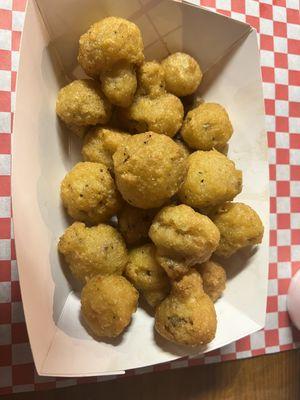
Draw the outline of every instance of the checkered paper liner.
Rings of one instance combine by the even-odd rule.
[[[286,308],[286,295],[291,278],[300,267],[300,39],[300,22],[299,5],[297,0],[267,0],[263,1],[245,0],[201,0],[200,5],[252,25],[259,32],[261,64],[266,115],[266,125],[268,137],[270,178],[270,248],[269,281],[267,306],[266,325],[264,329],[222,348],[193,359],[185,358],[169,363],[128,371],[123,377],[172,368],[177,368],[244,358],[296,348],[300,343],[300,332],[292,327]],[[11,209],[11,141],[20,40],[24,19],[26,0],[0,0],[0,394],[55,388],[86,382],[102,381],[121,377],[109,377],[68,379],[39,377],[35,371],[27,335],[22,306],[14,246]]]

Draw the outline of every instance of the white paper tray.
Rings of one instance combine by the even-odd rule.
[[[171,1],[105,0],[29,0],[23,36],[18,80],[16,113],[14,125],[13,146],[13,209],[17,256],[23,302],[30,341],[36,367],[39,375],[70,376],[85,376],[123,373],[124,370],[170,361],[187,354],[192,356],[223,346],[263,327],[265,318],[268,265],[268,223],[269,209],[267,153],[261,78],[256,33],[247,25],[194,6]],[[78,159],[78,143],[64,132],[55,115],[55,101],[58,89],[69,80],[82,75],[76,61],[78,39],[91,23],[108,15],[118,15],[133,20],[142,30],[148,59],[165,57],[170,51],[183,50],[194,56],[200,63],[205,74],[199,93],[205,100],[218,102],[224,105],[228,111],[234,126],[234,134],[230,142],[229,155],[244,172],[244,191],[237,199],[246,202],[257,210],[265,226],[264,241],[251,258],[243,259],[242,255],[237,256],[228,270],[229,279],[224,296],[216,304],[218,328],[215,340],[205,348],[187,350],[168,343],[153,333],[153,320],[143,309],[139,308],[130,327],[117,342],[97,342],[88,335],[80,321],[80,303],[78,294],[74,293],[61,267],[56,247],[58,238],[68,224],[59,197],[59,184],[65,174]]]

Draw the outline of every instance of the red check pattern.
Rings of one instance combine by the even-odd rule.
[[[261,63],[266,114],[266,124],[268,136],[270,173],[270,249],[269,282],[266,325],[264,329],[216,351],[195,359],[181,359],[171,363],[135,370],[128,371],[124,376],[173,368],[177,368],[249,357],[291,349],[300,345],[300,333],[292,327],[286,309],[286,296],[291,277],[300,269],[300,40],[300,20],[298,0],[200,0],[201,5],[231,17],[251,24],[259,32]],[[0,394],[55,388],[87,382],[103,381],[114,377],[79,379],[60,379],[39,377],[35,371],[30,350],[23,313],[14,247],[11,208],[11,138],[20,40],[23,24],[26,0],[0,0]]]

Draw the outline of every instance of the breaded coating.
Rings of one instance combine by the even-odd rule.
[[[167,260],[162,264],[170,278],[175,279],[187,272],[184,268],[207,261],[216,249],[219,243],[220,234],[217,228],[209,218],[196,212],[190,207],[182,204],[177,206],[168,206],[163,208],[155,217],[149,231],[149,236],[159,250],[158,255],[168,257],[174,261],[167,263]]]
[[[131,137],[131,136],[128,132],[122,131],[116,129],[112,129],[106,128],[108,129],[103,130],[102,136],[103,140],[103,147],[113,155],[116,151],[119,145],[124,145]]]
[[[89,79],[83,79],[79,80],[76,80],[61,89],[58,94],[56,104],[56,113],[67,125],[76,130],[75,127],[85,126],[90,125],[103,124],[107,123],[111,115],[111,106],[107,99],[105,98],[100,89],[100,84]]]
[[[144,60],[144,56],[143,52],[144,48],[140,29],[133,23],[125,19],[118,17],[107,17],[93,24],[86,33],[81,36],[79,42],[79,48],[78,61],[86,73],[90,76],[95,78],[99,78],[100,73],[110,68],[119,61],[125,61],[131,64],[140,65]]]
[[[128,245],[136,245],[141,244],[149,240],[148,232],[150,228],[154,216],[158,213],[159,209],[142,209],[130,206],[129,204],[125,204],[118,215],[118,225],[119,229],[125,240]]]
[[[178,256],[177,254],[171,255],[162,248],[158,248],[156,251],[156,259],[160,266],[164,269],[168,276],[172,280],[177,280],[190,271],[192,262],[187,258],[183,256]]]
[[[225,289],[226,285],[226,272],[224,268],[219,264],[210,260],[206,262],[197,266],[196,267],[202,278],[204,291],[211,299],[214,302],[220,297]]]
[[[115,152],[118,146],[124,143],[130,136],[125,132],[119,131],[119,130],[107,127],[95,127],[90,129],[86,135],[83,142],[82,153],[83,159],[86,161],[101,163],[105,165],[109,170],[111,172],[113,172],[113,163],[112,156]]]
[[[116,229],[103,223],[93,227],[86,227],[84,223],[76,222],[69,226],[59,240],[58,247],[59,252],[64,255],[66,261],[73,275],[83,283],[92,277],[99,274],[106,275],[116,274],[120,275],[122,274],[128,259],[127,250],[123,239]]]
[[[113,104],[120,107],[128,107],[132,104],[137,87],[137,80],[134,65],[126,62],[119,62],[111,67],[100,74],[101,86],[103,92],[109,101]]]
[[[138,95],[148,96],[154,98],[166,93],[165,87],[164,72],[160,64],[156,61],[150,61],[146,62],[140,66],[137,72],[138,82]]]
[[[167,276],[165,272],[156,260],[155,255],[156,250],[154,244],[145,244],[145,245],[132,249],[129,253],[128,262],[125,269],[125,275],[132,283],[144,296],[146,300],[152,307],[156,307],[168,294],[170,290],[170,284]]]
[[[95,224],[106,221],[119,211],[122,205],[122,200],[116,188],[114,181],[105,165],[100,163],[84,162],[80,162],[73,167],[66,175],[61,184],[61,198],[64,206],[70,216],[76,220],[85,222],[91,224]]]
[[[242,191],[242,172],[236,169],[234,162],[229,159],[224,155],[215,150],[212,150],[207,152],[199,151],[192,153],[188,158],[188,172],[185,180],[178,194],[182,202],[192,207],[199,209],[205,214],[215,207],[227,201],[231,200]]]
[[[138,292],[123,276],[105,276],[97,275],[88,281],[84,287],[81,294],[81,311],[85,321],[92,332],[96,337],[101,338],[105,337],[112,338],[120,335],[129,324],[131,320],[132,314],[136,311],[138,299]]]
[[[185,53],[179,52],[170,55],[161,62],[161,65],[163,69],[166,86],[166,90],[171,93],[179,97],[189,95],[196,91],[202,79],[202,73],[199,65],[195,59],[189,55]]]
[[[155,319],[155,328],[158,333],[165,338],[175,343],[182,345],[194,346],[207,344],[213,340],[215,336],[217,325],[217,318],[213,302],[203,290],[201,276],[193,269],[179,281],[173,282],[170,295],[156,308]]]
[[[261,243],[264,231],[264,228],[261,220],[257,213],[248,205],[241,203],[232,203],[228,202],[221,206],[214,215],[211,216],[213,221],[219,229],[221,236],[219,245],[215,253],[216,255],[227,258],[243,247],[250,246]]]
[[[191,153],[190,149],[188,147],[184,142],[179,139],[175,139],[175,141],[184,151],[187,158]]]
[[[183,106],[179,98],[169,93],[167,93],[160,96],[152,98],[148,96],[136,96],[132,105],[129,108],[120,110],[119,116],[125,127],[132,133],[141,133],[151,131],[173,137],[180,129],[183,121],[184,111]]]
[[[162,205],[178,191],[186,175],[186,158],[183,150],[171,139],[165,135],[161,135],[151,132],[141,134],[133,135],[127,143],[119,147],[113,156],[115,174],[117,187],[126,201],[133,206],[145,209],[160,207]]]
[[[71,124],[66,124],[67,128],[73,133],[80,138],[83,138],[87,132],[90,128],[90,126],[88,125],[82,126]]]
[[[201,103],[199,106],[188,112],[184,120],[181,130],[181,134],[185,142],[192,148],[198,150],[210,150],[213,148],[220,149],[224,147],[232,135],[233,131],[233,128],[228,115],[224,107],[216,103]]]

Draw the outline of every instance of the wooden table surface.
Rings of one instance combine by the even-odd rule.
[[[273,355],[256,357],[249,359],[189,368],[165,371],[95,384],[88,384],[51,391],[27,393],[2,397],[1,400],[97,400],[180,400],[285,400],[300,400],[300,349],[293,351],[284,352]]]

